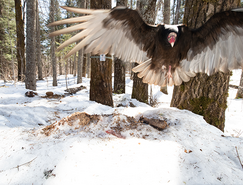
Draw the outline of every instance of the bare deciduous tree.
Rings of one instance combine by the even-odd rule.
[[[91,61],[91,71],[90,92],[90,100],[92,100],[105,105],[113,106],[112,91],[112,60],[108,59],[105,59],[107,60],[102,62],[97,58],[92,58]],[[90,4],[90,8],[93,9],[110,9],[111,7],[111,0],[91,0]]]
[[[37,28],[36,35],[37,33],[36,38],[36,55],[38,70],[38,80],[43,80],[42,73],[42,67],[41,52],[40,34],[40,30],[39,15],[38,2],[37,0],[36,7],[36,12],[37,10],[36,17],[36,30]]]
[[[27,17],[26,34],[26,76],[25,83],[26,89],[35,90],[36,90],[36,69],[35,71],[36,63],[36,0],[28,0],[27,3],[27,12],[26,19]]]
[[[139,1],[141,2],[137,3],[137,7],[138,11],[140,11],[141,14],[146,23],[150,24],[154,24],[154,20],[156,5],[156,1],[152,0],[141,0]],[[142,102],[148,103],[148,84],[143,83],[141,78],[138,78],[136,73],[134,73],[133,78],[133,83],[132,98],[134,98]]]
[[[240,82],[236,96],[236,98],[243,98],[243,70],[242,72]]]
[[[125,93],[125,63],[121,60],[115,57],[114,62],[114,93],[121,94],[121,93]],[[117,6],[127,6],[127,0],[117,0]]]
[[[25,43],[24,38],[25,40],[24,33],[24,24],[22,11],[22,7],[21,0],[15,0],[15,12],[16,22],[17,40],[17,49],[16,53],[18,64],[18,80],[21,80],[21,82],[23,78],[22,78],[25,71]]]
[[[51,58],[52,64],[53,80],[53,86],[57,86],[57,77],[56,62],[55,47],[56,47],[55,44],[55,37],[51,37]],[[53,22],[54,22],[55,18],[54,20],[55,10],[55,1],[53,0],[51,0],[50,9],[50,21]],[[51,27],[51,32],[54,32],[55,31],[55,27]]]

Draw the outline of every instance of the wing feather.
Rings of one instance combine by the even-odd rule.
[[[90,9],[83,9],[72,7],[61,6],[61,8],[65,9],[65,10],[80,14],[91,14],[95,11],[94,10]],[[108,11],[106,10],[99,10],[102,11]]]
[[[48,27],[53,26],[59,25],[66,24],[78,23],[87,21],[93,18],[95,16],[89,15],[88,16],[84,16],[71,18],[58,21],[51,23],[47,25]]]
[[[210,75],[218,71],[226,72],[232,70],[232,69],[243,68],[243,10],[241,7],[240,9],[218,13],[213,16],[201,27],[197,29],[191,31],[191,38],[192,40],[191,47],[187,53],[187,58],[181,62],[181,67],[186,71],[190,71],[196,73],[201,72],[206,73]]]
[[[152,49],[156,42],[150,38],[155,38],[158,28],[154,26],[149,25],[144,22],[137,11],[119,7],[112,10],[91,10],[69,7],[61,7],[69,11],[82,14],[91,14],[87,16],[83,16],[79,18],[74,18],[60,21],[49,24],[52,26],[61,24],[83,22],[80,24],[76,25],[56,31],[50,34],[50,36],[54,36],[79,30],[83,30],[69,40],[65,42],[58,48],[59,50],[67,46],[72,43],[77,41],[83,39],[80,43],[75,46],[65,57],[66,58],[73,54],[80,49],[85,48],[85,52],[91,52],[94,54],[107,54],[105,53],[113,54],[117,57],[125,61],[134,61],[139,63],[143,62],[148,59],[147,53],[153,53]],[[147,46],[147,42],[150,42],[150,46]]]
[[[87,28],[89,24],[88,22],[84,22],[84,23],[79,24],[69,27],[59,30],[53,32],[48,35],[51,36],[56,36],[62,34],[64,34],[80,30],[85,29]]]
[[[180,77],[178,73],[178,70],[181,68],[176,68],[175,72],[173,74],[173,78],[175,86],[176,85],[180,85],[182,83],[182,79]]]
[[[213,16],[201,27],[190,31],[186,26],[179,28],[185,31],[186,35],[181,34],[182,41],[185,46],[179,53],[182,53],[179,66],[175,67],[172,71],[172,78],[167,79],[167,64],[168,58],[160,57],[163,47],[158,41],[160,37],[158,35],[163,26],[150,26],[144,22],[137,11],[119,7],[111,10],[91,10],[68,7],[62,7],[66,10],[82,14],[90,14],[84,16],[58,21],[48,25],[53,26],[62,24],[81,23],[64,29],[53,32],[49,35],[54,36],[80,30],[82,31],[65,42],[57,49],[59,50],[74,42],[81,40],[66,56],[66,58],[84,47],[86,53],[91,52],[94,54],[113,54],[117,57],[125,61],[130,61],[139,63],[139,65],[132,70],[138,73],[138,77],[143,78],[144,83],[154,84],[162,86],[167,83],[170,84],[180,85],[183,81],[187,82],[199,72],[206,73],[210,75],[218,71],[226,72],[236,68],[243,67],[243,9],[237,9],[230,11],[218,13]]]
[[[84,37],[88,35],[86,34],[85,33],[86,30],[84,30],[84,31],[77,34],[71,38],[67,40],[58,47],[57,50],[58,51],[71,44],[74,42],[76,42],[83,38]]]

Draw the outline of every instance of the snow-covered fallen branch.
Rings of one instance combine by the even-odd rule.
[[[17,168],[19,172],[19,168],[22,166],[27,165],[34,161],[37,157],[36,157],[30,161],[27,162],[20,165],[18,165],[15,167],[8,169],[11,170]],[[0,170],[0,173],[5,171],[7,170]]]
[[[243,163],[241,161],[238,151],[237,146],[235,146],[237,155],[237,159],[238,158],[242,168],[243,168]]]

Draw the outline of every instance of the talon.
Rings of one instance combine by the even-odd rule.
[[[171,67],[169,64],[169,69],[167,73],[167,77],[168,79],[172,78]]]

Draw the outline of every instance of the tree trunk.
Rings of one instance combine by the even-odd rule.
[[[62,63],[60,55],[58,58],[59,71],[59,75],[60,75],[64,74],[62,72]]]
[[[112,90],[112,60],[109,59],[105,59],[107,60],[102,62],[100,60],[96,58],[92,58],[91,61],[91,71],[90,92],[90,100],[93,101],[113,107]],[[91,9],[110,9],[111,7],[111,0],[91,0],[90,5],[91,3]]]
[[[173,0],[172,13],[172,20],[173,20],[172,24],[175,24],[175,12],[176,4],[176,0]]]
[[[74,58],[69,58],[71,59],[69,65],[70,70],[69,74],[73,74],[73,60],[72,59]]]
[[[84,71],[83,72],[84,68],[83,70],[84,60],[84,51],[82,48],[78,53],[77,69],[77,83],[82,83],[82,78]],[[77,1],[78,7],[82,8],[86,8],[87,6],[87,0],[79,0]]]
[[[36,0],[28,0],[27,3],[27,14],[26,16],[27,20],[26,35],[27,33],[26,42],[26,74],[25,85],[26,89],[35,90],[36,90],[36,69],[35,71],[36,63],[36,54],[35,56],[36,50],[35,52],[36,48]]]
[[[78,51],[78,55],[77,70],[77,83],[82,83],[82,71],[83,57],[83,51],[84,53],[83,49],[82,49]]]
[[[89,53],[86,54],[87,68],[87,77],[90,78],[91,74],[91,59],[90,58],[91,54]]]
[[[4,80],[4,84],[6,81],[5,77],[4,62],[4,56],[3,58],[4,49],[3,45],[0,44],[0,58],[1,72],[1,76]],[[4,27],[4,25],[2,21],[0,21],[0,42],[3,42],[5,34]],[[4,17],[3,16],[4,2],[1,0],[0,1],[0,18]]]
[[[85,54],[84,56],[82,70],[82,77],[86,77],[86,73],[87,63],[87,58],[86,60],[87,55]]]
[[[170,24],[170,0],[164,0],[164,13],[163,11],[164,19],[164,24]]]
[[[158,1],[155,12],[154,21],[155,22],[159,11],[160,11],[163,3],[162,0],[158,0]]]
[[[127,1],[129,0],[117,0],[117,2],[116,6],[127,6]]]
[[[138,78],[136,73],[134,73],[133,78],[133,83],[132,98],[134,98],[141,102],[148,103],[148,84],[143,83],[141,78]],[[154,20],[156,5],[156,1],[152,0],[140,0],[140,2],[137,7],[138,11],[140,11],[141,14],[144,20],[149,24],[154,24]],[[134,65],[137,66],[137,65],[138,64]]]
[[[21,0],[15,0],[16,23],[17,39],[17,51],[16,55],[18,63],[18,80],[20,80],[22,81],[23,74],[25,73],[25,41],[24,32],[24,24],[22,11],[22,7]]]
[[[39,15],[38,2],[37,0],[36,7],[37,13],[36,17],[37,15],[36,28],[37,30],[36,34],[37,34],[36,38],[36,42],[37,48],[36,46],[36,51],[37,57],[36,55],[37,60],[38,72],[38,80],[43,80],[42,71],[42,67],[41,52],[40,34],[40,30]]]
[[[76,77],[77,71],[77,57],[75,52],[74,56],[73,69],[73,76]]]
[[[57,86],[57,76],[56,63],[55,48],[55,37],[51,37],[51,58],[52,64],[53,80],[53,86]],[[55,4],[54,0],[51,0],[50,13],[50,21],[53,22],[54,22],[55,8],[54,4],[55,6]],[[54,32],[55,31],[55,27],[53,27],[55,26],[51,27],[51,32]]]
[[[181,1],[182,0],[177,0],[177,2],[176,11],[174,24],[178,24],[179,20],[180,13]]]
[[[130,0],[130,7],[132,10],[133,6],[133,0]]]
[[[236,96],[236,98],[243,98],[243,70],[242,72],[240,82]]]
[[[198,74],[188,82],[184,83],[180,86],[175,86],[171,103],[171,107],[176,107],[182,109],[186,109],[203,116],[208,123],[213,125],[223,131],[224,129],[225,115],[225,111],[227,107],[227,99],[230,73],[225,73],[219,72],[211,76],[207,76],[206,74]],[[239,0],[226,0],[216,1],[213,3],[208,3],[203,0],[187,0],[186,2],[184,20],[184,24],[188,25],[191,28],[197,28],[200,26],[214,14],[217,12],[237,7]]]
[[[115,57],[114,62],[114,93],[121,94],[121,93],[125,93],[125,63],[121,60]]]
[[[116,57],[115,56],[114,63],[114,93],[121,94],[121,93],[125,93],[125,63],[121,60]],[[127,6],[127,0],[117,0],[117,6]]]

